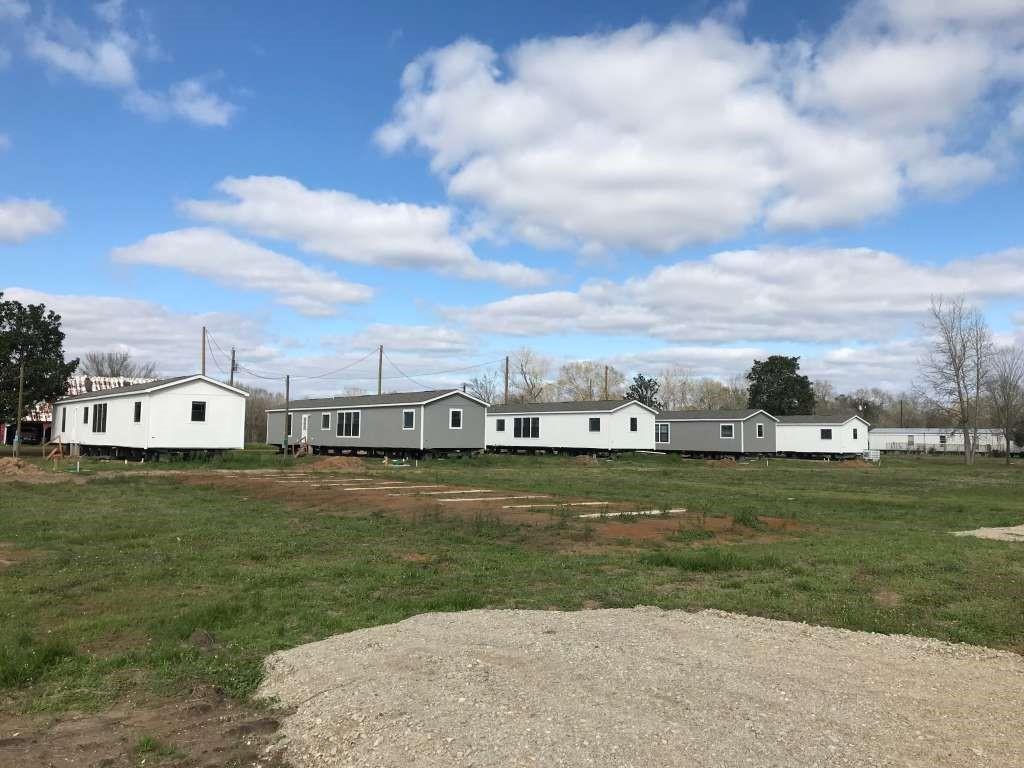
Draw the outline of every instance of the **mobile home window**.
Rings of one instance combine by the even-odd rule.
[[[854,440],[858,439],[858,428],[854,427],[852,431],[852,437]]]
[[[590,417],[589,420],[589,432],[601,432],[601,419],[598,417]]]
[[[463,420],[462,422],[463,413],[462,409],[450,409],[449,413],[450,415],[450,429],[462,429]]]
[[[345,411],[337,413],[337,427],[336,434],[340,437],[360,437],[360,411]]]
[[[411,430],[415,429],[415,410],[409,409],[407,410],[403,410],[403,430]]]
[[[638,432],[638,417],[630,417],[630,432]]]
[[[832,428],[821,428],[820,431],[820,440],[832,440]]]
[[[764,438],[764,423],[756,423],[756,438]]]
[[[293,414],[289,413],[286,420],[286,432],[289,437],[292,436],[293,428],[292,429],[293,418]]]
[[[85,406],[83,410],[83,424],[89,424],[89,406]]]
[[[107,403],[93,405],[92,426],[92,433],[106,433]]]
[[[915,439],[914,435],[908,435],[907,438],[907,446],[912,448],[915,444]]]
[[[191,408],[191,422],[205,422],[206,418],[206,401],[192,401]]]
[[[668,423],[657,423],[655,426],[655,439],[656,443],[670,443],[670,431]]]
[[[331,426],[331,417],[330,413],[321,413],[321,430],[329,430]]]
[[[734,438],[734,424],[720,424],[720,439],[730,439]]]
[[[133,418],[133,423],[141,423],[142,401],[134,401]]]
[[[514,437],[521,438],[539,438],[539,417],[516,417],[513,421],[513,425]]]
[[[939,443],[944,446],[947,442],[947,435],[939,435]],[[913,440],[912,436],[908,438],[909,444],[913,444]]]
[[[61,430],[62,432],[66,430],[66,422],[67,408],[62,408],[61,413]]]
[[[505,419],[501,418],[496,420],[496,431],[501,432],[505,432]]]

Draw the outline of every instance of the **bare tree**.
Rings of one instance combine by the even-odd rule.
[[[659,394],[667,410],[680,410],[690,407],[693,403],[695,384],[691,370],[680,366],[664,368],[657,377],[660,385]]]
[[[493,404],[499,402],[499,376],[497,371],[487,371],[469,380],[466,384],[466,392],[488,403]]]
[[[992,356],[992,371],[987,383],[987,390],[991,412],[992,422],[1001,429],[1005,441],[1006,453],[1006,463],[1010,464],[1010,450],[1015,428],[1024,418],[1024,348],[1016,345],[999,348]]]
[[[260,388],[241,387],[250,393],[245,404],[245,443],[262,443],[266,441],[267,420],[266,409],[284,406],[284,393],[276,393]]]
[[[79,364],[78,373],[95,377],[116,377],[153,379],[158,377],[156,363],[137,361],[126,351],[110,351],[106,352],[94,351],[85,354]]]
[[[977,448],[977,438],[982,402],[989,374],[992,346],[991,333],[983,316],[977,309],[967,305],[963,296],[951,299],[939,295],[932,299],[926,328],[932,338],[931,347],[919,363],[920,373],[920,385],[922,392],[935,407],[945,412],[963,434],[965,463],[973,465]]]
[[[591,361],[575,361],[563,365],[559,370],[557,381],[558,396],[563,399],[577,401],[605,399],[606,395],[610,399],[621,398],[625,389],[625,375],[614,367]],[[604,391],[607,382],[607,392]]]
[[[816,380],[812,382],[812,388],[814,393],[815,413],[820,414],[829,414],[836,408],[836,394],[835,389],[831,382],[824,380]]]
[[[532,350],[524,346],[513,354],[511,362],[512,372],[510,387],[512,391],[510,398],[517,402],[540,402],[546,400],[551,391],[548,381],[551,365],[551,361]]]

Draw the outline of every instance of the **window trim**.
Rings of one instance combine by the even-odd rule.
[[[497,418],[495,421],[495,431],[504,433],[506,430],[506,418]]]
[[[321,431],[331,431],[331,411],[326,411],[321,413]],[[325,415],[327,418],[327,422],[325,427],[324,423],[324,419]]]
[[[823,441],[827,440],[829,441],[833,440],[833,428],[820,428],[819,435],[819,440]]]
[[[540,418],[535,416],[513,417],[513,423],[514,430],[516,422],[519,422],[520,430],[520,435],[514,435],[514,439],[540,439]],[[534,423],[537,425],[536,434],[533,434],[533,427]]]
[[[464,423],[464,413],[462,408],[449,408],[449,430],[462,430]],[[452,416],[455,412],[459,412],[459,426],[452,426]]]
[[[133,402],[133,413],[132,422],[137,424],[141,423],[142,411],[142,401],[138,400]]]
[[[764,423],[757,422],[755,426],[755,438],[760,439],[765,439],[766,435],[764,427],[765,427]]]
[[[633,416],[629,418],[629,430],[632,434],[639,431],[638,417]]]
[[[655,444],[666,445],[671,443],[671,422],[656,422],[655,427]],[[666,439],[664,440],[659,440],[661,429],[664,426]]]
[[[857,427],[853,427],[852,430],[852,439],[854,440],[858,440],[859,438],[859,431],[858,433],[859,428]]]
[[[403,409],[402,414],[402,431],[414,431],[416,428],[416,414],[415,409]],[[412,414],[412,426],[406,426],[406,414]]]
[[[735,439],[735,424],[730,422],[731,423],[720,423],[720,439]],[[724,433],[727,427],[730,433],[726,436]]]
[[[346,410],[340,410],[336,412],[336,437],[352,439],[361,439],[362,418],[360,409],[348,409]],[[349,427],[355,426],[354,434],[343,435],[345,418],[344,420],[344,414],[355,414],[355,417],[349,419]]]
[[[83,409],[83,419],[82,423],[86,425],[89,424],[89,416],[90,408],[87,404]]]
[[[92,432],[96,434],[105,434],[107,423],[107,403],[95,403],[92,407],[93,411],[92,422]]]
[[[207,419],[207,401],[191,401],[191,416],[190,423],[206,423]],[[202,419],[195,419],[195,409],[198,404],[202,404]]]
[[[601,417],[588,417],[588,433],[601,433]],[[596,422],[596,428],[594,427]]]

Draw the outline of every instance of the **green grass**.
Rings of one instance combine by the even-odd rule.
[[[238,698],[250,697],[261,680],[263,658],[275,650],[429,611],[503,608],[631,607],[640,604],[686,609],[713,608],[855,629],[913,634],[1024,651],[1024,550],[1012,544],[949,536],[949,530],[1024,523],[1024,465],[985,461],[970,469],[945,458],[887,460],[881,468],[853,469],[813,462],[779,461],[728,469],[669,457],[625,458],[588,467],[557,457],[484,457],[427,463],[401,472],[408,478],[624,501],[643,507],[685,507],[693,512],[751,520],[775,517],[795,521],[799,531],[782,535],[762,527],[746,542],[719,544],[684,524],[664,540],[638,545],[600,540],[595,527],[555,511],[548,526],[519,526],[488,515],[447,521],[428,511],[404,521],[373,505],[348,516],[262,498],[256,493],[182,483],[173,477],[99,477],[86,484],[0,486],[0,540],[29,554],[0,573],[0,707],[36,712],[102,708],[129,694],[176,695],[199,683],[216,686]],[[225,458],[269,467],[279,456]]]

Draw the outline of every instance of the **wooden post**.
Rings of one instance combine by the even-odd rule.
[[[286,391],[285,395],[286,399],[285,406],[284,422],[283,426],[284,438],[283,442],[285,456],[289,455],[289,433],[288,424],[290,416],[290,375],[286,375],[285,379],[286,385]]]
[[[16,415],[16,428],[13,449],[13,454],[16,458],[20,456],[20,448],[22,428],[23,407],[24,361],[22,360],[20,364],[19,373],[19,380],[17,410]]]
[[[509,356],[505,356],[504,381],[504,404],[507,405],[509,398]]]
[[[229,382],[231,386],[234,386],[234,376],[237,369],[236,362],[236,351],[235,347],[231,347],[231,358],[230,371]]]
[[[201,336],[201,373],[204,377],[206,374],[206,358],[207,336],[207,331],[206,326],[203,326]]]
[[[606,364],[604,367],[604,399],[607,400],[609,399],[609,369]]]
[[[378,356],[378,366],[377,389],[378,396],[382,394],[382,378],[383,356],[383,345],[379,345]]]

